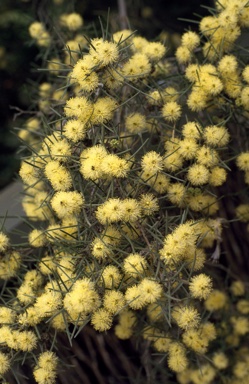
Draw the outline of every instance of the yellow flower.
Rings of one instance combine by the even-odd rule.
[[[147,304],[143,296],[143,292],[138,285],[135,285],[128,287],[125,293],[125,298],[127,302],[130,307],[131,308],[135,310],[140,309],[146,305]]]
[[[146,129],[146,117],[139,113],[134,113],[129,115],[128,115],[125,120],[125,126],[128,131],[132,133],[137,133],[141,132]]]
[[[188,206],[194,211],[198,212],[202,211],[204,213],[208,215],[212,215],[216,213],[219,208],[218,205],[217,201],[215,197],[210,195],[206,195],[201,193],[197,193],[197,194],[192,196],[188,196],[187,203],[188,201]],[[207,239],[205,236],[204,241],[204,243]]]
[[[11,335],[11,337],[8,343],[8,344],[12,349],[11,345],[13,342],[13,349],[20,350],[25,352],[29,352],[36,348],[36,347],[38,340],[34,332],[32,331],[23,331],[21,332],[17,331],[13,331]]]
[[[198,369],[192,370],[190,377],[193,383],[197,384],[198,383],[205,383],[207,384],[212,383],[216,375],[216,371],[214,367],[209,364],[204,364],[206,365],[200,365]]]
[[[104,146],[98,145],[85,149],[82,152],[80,156],[80,171],[85,179],[97,180],[105,175],[104,174],[104,173],[101,166],[104,159],[107,155],[108,154]]]
[[[196,32],[188,31],[182,35],[181,42],[182,46],[187,48],[191,51],[192,51],[198,47],[200,43],[200,38],[198,34]]]
[[[249,321],[247,317],[243,316],[239,316],[235,317],[236,316],[232,317],[231,316],[230,320],[233,326],[234,331],[236,335],[244,335],[248,333],[249,331]]]
[[[51,205],[53,209],[56,213],[59,218],[63,218],[72,216],[77,215],[79,214],[84,204],[84,198],[81,193],[80,193],[76,191],[64,192],[60,191],[55,193],[55,194],[51,200]]]
[[[80,315],[83,314],[87,314],[97,309],[100,305],[100,299],[98,294],[94,288],[94,284],[87,278],[83,278],[77,280],[74,284],[69,292],[67,292],[64,298],[64,307],[70,315],[74,316],[76,314]]]
[[[226,306],[228,299],[226,295],[226,294],[219,290],[213,290],[210,294],[208,298],[206,299],[204,304],[207,310],[210,311],[216,311],[222,309]]]
[[[186,247],[190,245],[187,238],[185,239],[176,232],[176,233],[172,232],[172,233],[167,235],[164,240],[164,244],[163,248],[159,251],[161,257],[164,261],[165,263],[170,265],[178,263],[183,260],[184,257],[186,252]]]
[[[140,196],[140,200],[139,202],[142,212],[143,215],[149,216],[153,214],[159,210],[159,208],[158,199],[152,194],[143,194]]]
[[[143,172],[142,175],[142,179],[149,185],[157,192],[160,194],[165,194],[169,186],[169,179],[165,174],[159,173],[151,177],[151,174],[147,172]]]
[[[39,180],[40,176],[40,171],[38,167],[35,167],[35,165],[30,164],[24,161],[21,164],[20,171],[19,169],[19,174],[23,182],[28,185],[36,184]]]
[[[209,341],[208,337],[202,333],[199,329],[189,329],[185,330],[182,336],[183,343],[189,348],[200,354],[205,354],[207,350]]]
[[[92,324],[94,329],[98,331],[102,332],[106,331],[110,329],[112,325],[113,316],[109,311],[104,308],[100,308],[96,310],[98,311],[93,312],[91,319],[91,324]]]
[[[87,45],[85,44],[84,43],[84,37],[83,39],[83,43],[82,45],[81,41],[77,41],[76,38],[73,40],[67,40],[64,47],[65,59],[65,63],[69,65],[76,63],[80,56],[80,50],[79,52],[80,46]]]
[[[51,38],[50,34],[46,31],[44,31],[46,30],[42,31],[39,37],[38,39],[37,37],[36,43],[40,46],[44,47],[48,47],[49,46],[51,42]]]
[[[106,290],[105,293],[103,300],[103,304],[104,308],[110,312],[110,313],[114,314],[120,311],[125,305],[125,300],[124,295],[122,292],[114,290]]]
[[[131,327],[127,327],[120,324],[117,324],[114,329],[115,334],[118,338],[122,340],[126,340],[130,339],[133,333],[133,329]]]
[[[226,55],[222,57],[223,58],[219,61],[218,68],[219,72],[220,70],[221,75],[225,77],[234,73],[236,73],[236,72],[238,68],[238,62],[237,58],[233,55]]]
[[[144,172],[148,172],[152,174],[162,170],[163,168],[163,159],[157,152],[153,151],[149,151],[142,157],[141,164],[142,168]]]
[[[128,172],[130,168],[129,164],[126,160],[119,157],[115,154],[107,154],[103,159],[101,163],[101,168],[103,172],[104,173],[108,176],[123,178],[127,177]]]
[[[168,352],[170,345],[170,344],[172,341],[172,339],[168,336],[169,337],[161,335],[163,336],[160,337],[156,340],[153,343],[154,348],[159,352]]]
[[[163,291],[161,284],[156,281],[149,278],[145,278],[139,283],[138,287],[141,293],[142,297],[143,300],[148,304],[156,302],[160,297]]]
[[[67,139],[72,141],[74,143],[85,138],[87,129],[85,124],[81,121],[76,119],[71,119],[70,121],[69,119],[63,127],[63,133]]]
[[[119,324],[125,327],[130,328],[134,326],[137,320],[136,316],[134,311],[131,310],[126,307],[119,313]]]
[[[249,314],[249,300],[243,299],[242,299],[238,301],[236,305],[237,310],[242,314]]]
[[[219,94],[220,94],[224,87],[223,86],[223,82],[218,78],[218,74],[210,74],[204,73],[202,76],[201,74],[197,85],[199,85],[204,93],[206,92],[209,97],[212,96],[216,96]]]
[[[233,281],[230,287],[230,289],[234,296],[243,296],[245,293],[245,285],[242,281],[236,280],[238,281]]]
[[[33,373],[35,379],[38,384],[55,384],[56,380],[56,372],[53,370],[50,371],[45,368],[41,368],[38,366],[36,366]]]
[[[199,146],[195,139],[187,137],[183,140],[180,141],[179,144],[180,147],[178,152],[184,159],[189,160],[193,159],[195,158],[199,148]]]
[[[202,274],[197,275],[190,279],[189,289],[192,297],[200,299],[207,299],[207,298],[210,294],[212,290],[212,279],[208,276],[202,273]]]
[[[241,92],[240,99],[242,105],[247,111],[249,108],[249,86],[245,87],[244,87]]]
[[[66,162],[70,159],[71,153],[71,146],[67,140],[59,138],[55,141],[49,146],[50,151],[49,152],[50,155],[53,160],[57,160],[62,163]]]
[[[64,110],[64,112],[67,117],[75,117],[79,119],[80,121],[87,122],[91,116],[92,115],[93,107],[92,103],[86,98],[86,97],[82,96],[81,97],[77,97],[71,98],[67,101]]]
[[[185,72],[185,76],[190,82],[194,83],[198,80],[200,71],[200,67],[196,64],[189,64],[186,68]]]
[[[190,181],[192,185],[197,186],[203,185],[207,183],[209,178],[209,171],[204,165],[200,164],[193,164],[193,165],[189,167],[187,175],[188,180]]]
[[[235,381],[235,384],[244,383],[246,384],[247,378],[248,380],[249,372],[248,365],[248,361],[237,361],[233,367],[233,374],[234,374],[236,378],[241,379],[237,381]],[[242,380],[245,379],[246,381]]]
[[[53,160],[47,163],[44,171],[45,175],[50,182],[52,186],[55,191],[68,191],[72,186],[72,180],[71,175],[67,168],[59,163],[59,161]]]
[[[127,29],[122,30],[118,31],[113,34],[113,41],[117,44],[123,44],[130,43],[130,41],[129,36],[130,38],[134,37],[130,35],[132,35],[132,31]]]
[[[59,58],[57,57],[52,57],[48,62],[47,69],[48,67],[49,72],[53,75],[59,75],[60,71],[62,67],[62,64]],[[46,40],[47,38],[47,34],[45,31],[43,35],[39,40]]]
[[[181,372],[185,370],[187,368],[188,364],[188,360],[186,356],[186,352],[184,346],[178,342],[172,342],[169,346],[168,364],[169,368],[175,372]]]
[[[9,245],[9,239],[7,235],[6,235],[2,232],[0,232],[0,252],[5,252]]]
[[[38,39],[45,30],[45,26],[40,22],[37,22],[37,21],[30,24],[29,29],[29,33],[32,38],[37,39]]]
[[[9,357],[5,354],[1,352],[0,353],[0,373],[1,377],[3,375],[9,370],[10,366],[10,361]]]
[[[165,119],[170,122],[174,122],[180,118],[181,114],[181,107],[177,102],[173,101],[169,101],[163,106],[162,110],[162,114]]]
[[[17,291],[17,297],[21,303],[25,304],[29,304],[35,301],[36,295],[35,297],[35,293],[32,287],[31,287],[26,284],[22,284]]]
[[[122,203],[120,199],[118,198],[109,198],[106,202],[99,206],[96,211],[96,216],[99,222],[104,225],[110,223],[116,222],[121,220],[122,218],[122,213],[121,211],[122,207]]]
[[[236,163],[237,161],[237,165],[239,169],[247,172],[249,171],[249,152],[242,152],[237,158]]]
[[[179,147],[173,152],[170,150],[166,151],[164,158],[163,163],[165,169],[171,172],[176,172],[180,170],[182,168],[184,160],[180,152],[180,141],[179,143]]]
[[[192,91],[189,95],[187,101],[187,105],[191,111],[195,112],[199,112],[206,108],[207,107],[208,99],[208,95],[199,87],[193,86]]]
[[[129,255],[124,259],[124,263],[123,267],[125,272],[126,273],[131,276],[142,275],[148,267],[147,263],[144,257],[136,253],[134,253]]]
[[[162,93],[157,90],[153,90],[155,91],[150,91],[147,96],[147,100],[150,105],[155,105],[159,106],[163,104],[164,99],[163,97],[163,93]]]
[[[45,317],[53,315],[62,305],[62,298],[60,292],[54,291],[52,290],[41,294],[36,300],[34,307],[36,308],[37,312],[40,317]]]
[[[11,278],[12,277],[16,276],[16,275],[21,264],[21,255],[16,251],[11,251],[2,256],[0,260],[0,279],[6,280]]]
[[[217,17],[213,16],[207,16],[203,18],[202,18],[201,22],[200,20],[199,26],[201,33],[205,36],[211,36],[217,31],[215,30],[219,28],[219,21]]]
[[[248,83],[249,83],[249,65],[247,65],[244,69],[242,73],[242,76],[244,80]]]
[[[120,209],[121,220],[130,222],[134,222],[138,220],[141,216],[141,208],[137,200],[136,199],[128,198],[126,199],[125,199],[121,202]]]
[[[83,25],[83,19],[81,15],[77,13],[71,13],[69,14],[62,14],[60,17],[60,21],[63,26],[67,28],[71,31],[76,31],[82,27]]]
[[[209,322],[204,322],[206,323],[202,323],[199,329],[199,330],[203,337],[205,337],[209,340],[207,341],[212,341],[216,339],[217,335],[216,329],[213,323]]]
[[[139,36],[131,36],[133,37],[132,40],[132,48],[135,52],[136,51],[142,52],[144,50],[148,43],[148,40],[146,38]]]
[[[210,171],[210,173],[208,181],[209,184],[216,187],[220,186],[225,182],[227,177],[227,173],[225,169],[217,166],[214,166]]]
[[[121,74],[114,68],[109,68],[103,73],[102,80],[103,82],[106,87],[112,90],[114,90],[118,88],[120,88],[123,83],[123,79],[124,80]]]
[[[222,147],[228,144],[229,140],[229,134],[226,128],[221,126],[222,127],[216,126],[208,126],[206,127],[205,128],[203,134],[204,139],[208,145],[214,146],[217,147]]]
[[[117,107],[117,104],[115,100],[109,97],[99,97],[95,103],[93,105],[93,112],[91,115],[90,120],[93,125],[97,125],[105,123],[113,118],[114,111]]]
[[[122,276],[119,270],[116,266],[112,265],[109,265],[103,269],[102,274],[103,284],[105,288],[112,288],[110,289],[117,288],[121,282]]]
[[[196,328],[198,325],[200,321],[200,315],[196,309],[191,306],[179,306],[181,307],[177,307],[173,308],[172,312],[172,316],[177,323],[178,326],[182,329],[189,329]]]
[[[48,98],[50,94],[51,89],[52,91],[52,86],[51,84],[47,82],[44,82],[39,85],[39,96],[42,98]]]
[[[57,264],[56,263],[56,259],[52,256],[47,255],[42,258],[41,259],[39,265],[39,269],[43,275],[49,275],[55,272]]]
[[[148,59],[148,57],[143,53],[138,52],[133,55],[123,66],[122,71],[122,75],[128,80],[132,82],[135,81],[140,78],[145,78],[143,77],[148,76],[151,71],[152,66]]]
[[[39,247],[37,248],[44,246],[46,243],[46,236],[42,230],[35,229],[29,233],[29,243],[34,247]]]
[[[155,302],[148,305],[147,310],[147,314],[149,318],[152,322],[159,321],[163,321],[164,317],[164,314],[162,310],[162,305],[161,307],[160,303]]]
[[[166,50],[162,43],[158,42],[148,42],[142,51],[151,61],[157,61],[161,59],[165,54]],[[134,39],[133,40],[134,42]]]
[[[0,307],[0,323],[1,325],[6,324],[10,324],[14,323],[14,322],[16,318],[16,312],[10,308],[5,307],[1,306]]]
[[[119,244],[121,239],[121,235],[120,231],[113,226],[110,225],[105,228],[104,229],[101,234],[101,239],[104,241],[108,244],[115,246]]]
[[[101,66],[107,66],[107,65],[115,63],[118,59],[119,55],[118,48],[117,44],[115,42],[103,41],[97,46],[96,51],[94,51],[94,55],[98,54],[97,55],[98,57],[98,62],[99,60]],[[91,54],[91,50],[90,48],[90,52]]]
[[[111,42],[101,39],[103,38],[98,39],[92,39],[91,42],[91,46],[89,52],[90,55],[93,56],[96,63],[102,67],[111,64],[115,63],[118,59],[119,55],[118,48],[117,44],[115,42]]]
[[[175,54],[177,60],[179,64],[184,64],[188,63],[191,59],[192,55],[191,56],[191,52],[187,46],[184,46],[182,45],[178,47]]]
[[[4,326],[0,327],[0,343],[5,346],[7,345],[7,341],[10,340],[11,336],[12,330],[9,326],[3,325]]]
[[[213,355],[212,360],[216,368],[221,369],[225,369],[227,368],[229,364],[229,360],[227,356],[226,356],[224,352],[220,351],[218,351]]]
[[[91,244],[92,251],[92,255],[96,258],[98,259],[102,259],[111,255],[112,251],[110,245],[104,241],[103,240],[103,239],[96,237]]]
[[[42,353],[41,353],[38,358],[38,363],[40,367],[49,370],[54,370],[57,368],[58,362],[58,358],[54,352],[50,351],[46,351]]]
[[[240,205],[236,207],[236,215],[240,221],[244,222],[248,222],[249,220],[249,204],[240,204]]]
[[[207,146],[204,145],[200,147],[196,155],[196,159],[198,163],[203,165],[207,167],[209,167],[213,166],[217,164],[219,160],[219,157],[217,151]]]
[[[68,317],[66,313],[60,312],[55,316],[53,317],[50,323],[52,327],[56,330],[60,332],[65,331],[66,331],[67,326],[68,322]]]
[[[206,260],[206,256],[205,252],[202,248],[198,248],[194,247],[194,249],[188,249],[188,250],[185,256],[185,259],[188,264],[188,269],[190,270],[197,271],[203,268]]]

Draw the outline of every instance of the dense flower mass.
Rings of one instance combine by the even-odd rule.
[[[37,110],[19,132],[19,137],[27,144],[19,172],[24,186],[23,206],[30,229],[24,245],[13,246],[3,228],[0,233],[0,272],[2,300],[0,308],[0,377],[20,364],[32,361],[33,377],[38,384],[54,384],[60,374],[60,348],[56,345],[58,332],[66,332],[70,344],[87,323],[97,332],[106,332],[113,328],[116,337],[125,340],[132,338],[146,347],[146,371],[155,383],[159,377],[182,384],[235,384],[249,381],[248,361],[249,310],[248,287],[241,275],[235,280],[232,269],[223,282],[225,266],[215,272],[211,260],[222,263],[225,257],[236,250],[231,259],[241,264],[238,248],[223,240],[223,227],[229,227],[229,220],[249,226],[249,206],[248,201],[249,167],[248,136],[246,130],[249,107],[249,70],[246,49],[235,41],[249,24],[247,0],[219,0],[210,14],[199,21],[199,30],[184,32],[173,57],[166,56],[171,50],[160,41],[150,41],[129,29],[111,33],[108,27],[101,37],[93,37],[88,29],[84,30],[84,19],[77,13],[61,14],[55,28],[61,28],[58,41],[46,24],[35,22],[30,25],[29,34],[46,55],[47,65],[42,82],[36,90]],[[155,371],[152,361],[158,362]],[[232,212],[234,201],[238,205]]]

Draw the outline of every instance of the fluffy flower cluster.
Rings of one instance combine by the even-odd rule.
[[[210,384],[219,380],[220,370],[235,383],[240,379],[248,380],[246,343],[249,332],[248,316],[249,307],[245,284],[236,280],[226,293],[216,288],[215,278],[211,278],[204,267],[210,252],[217,261],[222,237],[222,219],[216,216],[222,194],[219,189],[226,181],[234,153],[231,149],[237,137],[234,127],[247,115],[249,108],[249,70],[245,60],[238,60],[231,50],[234,42],[244,26],[248,26],[248,9],[244,0],[220,0],[215,13],[200,22],[200,33],[189,31],[183,35],[175,56],[178,66],[163,58],[167,50],[161,42],[151,42],[129,30],[122,30],[104,38],[85,38],[77,32],[83,26],[83,19],[75,13],[60,16],[63,34],[71,33],[62,53],[49,57],[48,78],[37,89],[39,111],[36,117],[29,119],[19,134],[21,139],[28,142],[27,155],[21,165],[19,173],[25,188],[23,206],[29,220],[35,221],[27,238],[30,253],[24,247],[23,266],[21,255],[13,248],[4,232],[0,232],[0,276],[8,287],[3,289],[5,305],[0,308],[0,343],[5,349],[0,357],[0,374],[10,368],[9,356],[22,352],[31,357],[38,344],[37,335],[47,329],[50,334],[65,331],[71,340],[88,323],[98,332],[108,331],[113,325],[116,336],[123,340],[140,335],[159,353],[165,355],[169,368],[174,371],[180,384]],[[51,350],[40,354],[36,360],[33,375],[38,384],[50,384],[56,381],[58,359]],[[235,162],[248,179],[249,165],[247,146]],[[237,217],[245,222],[249,221],[248,206],[245,202],[236,209]],[[30,28],[31,36],[36,40],[45,33],[44,26],[35,23]],[[49,347],[39,339],[43,351]],[[197,355],[200,369],[194,364]]]

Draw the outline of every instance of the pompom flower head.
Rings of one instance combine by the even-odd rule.
[[[177,102],[173,101],[169,101],[163,106],[162,110],[162,114],[165,119],[170,122],[174,122],[178,120],[180,118],[181,114],[181,107]]]
[[[0,252],[4,252],[7,248],[9,245],[9,238],[2,232],[0,232]]]
[[[207,275],[202,273],[193,277],[190,281],[189,289],[192,297],[200,299],[207,299],[212,290],[212,279],[208,276]]]
[[[68,192],[57,192],[53,197],[51,201],[51,205],[54,210],[59,218],[63,218],[76,215],[79,214],[84,204],[84,198],[82,194],[76,191],[72,191]]]

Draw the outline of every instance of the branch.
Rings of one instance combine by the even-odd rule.
[[[129,28],[128,27],[128,19],[127,15],[126,0],[118,0],[118,11],[120,24],[121,30]]]

